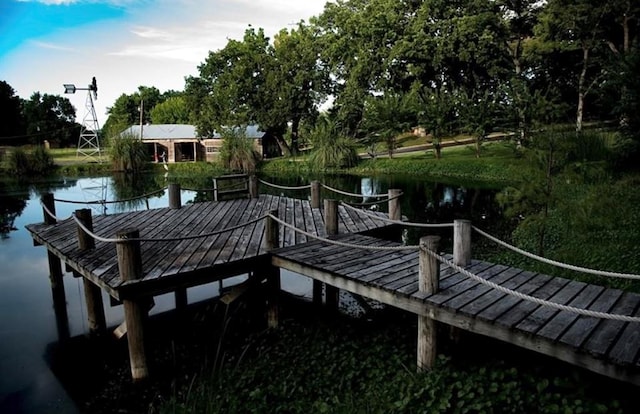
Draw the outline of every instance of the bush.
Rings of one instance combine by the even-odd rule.
[[[225,168],[234,172],[239,172],[250,173],[256,170],[260,156],[255,149],[253,139],[248,139],[244,132],[245,128],[237,128],[235,129],[226,129],[222,134],[223,142],[220,151],[220,160]]]
[[[135,136],[131,135],[124,135],[122,136],[113,136],[110,140],[110,144],[108,150],[109,155],[111,159],[114,170],[118,171],[137,172],[143,170],[144,166],[146,165],[147,157],[143,142]]]
[[[319,169],[324,170],[334,168],[349,168],[354,166],[358,163],[358,158],[356,150],[356,143],[352,140],[340,134],[332,121],[325,119],[319,122],[311,133],[310,139],[313,145],[313,149],[308,160],[312,169]]]
[[[9,152],[7,157],[8,169],[12,174],[21,177],[33,175],[43,175],[49,173],[54,167],[53,159],[48,151],[43,146],[38,146],[33,152],[29,153],[21,148],[16,148]]]
[[[42,146],[38,146],[32,153],[30,159],[31,173],[34,174],[43,175],[49,172],[53,169],[54,165],[53,158],[49,152]]]

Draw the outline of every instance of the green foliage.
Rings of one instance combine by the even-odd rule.
[[[317,322],[305,325],[288,321],[283,329],[253,338],[244,346],[245,352],[239,359],[233,356],[217,365],[211,374],[194,380],[187,389],[179,389],[170,401],[160,409],[160,413],[222,413],[235,412],[258,413],[430,413],[598,413],[621,412],[620,402],[609,399],[596,400],[580,381],[537,372],[530,367],[522,368],[499,361],[457,363],[442,356],[430,372],[415,373],[414,351],[409,334],[396,324],[392,326],[364,325],[342,321],[345,325],[318,326]]]
[[[159,103],[152,108],[150,112],[151,121],[155,124],[188,124],[190,120],[189,113],[185,100],[182,96],[169,97],[164,101]]]
[[[257,152],[254,145],[254,140],[246,137],[244,132],[245,128],[236,128],[234,129],[225,129],[222,134],[223,142],[220,151],[220,160],[224,168],[234,172],[240,172],[249,173],[255,171],[260,158],[260,156]]]
[[[38,145],[42,145],[43,141],[47,140],[53,145],[63,147],[76,145],[78,139],[80,127],[75,121],[76,112],[69,99],[57,95],[41,94],[38,91],[31,96],[29,100],[23,102],[23,114],[26,126],[26,133],[28,136],[25,143]]]
[[[363,128],[368,136],[367,141],[370,153],[375,155],[375,145],[380,140],[385,146],[389,157],[392,157],[397,145],[396,142],[396,137],[400,134],[408,130],[417,123],[416,108],[416,103],[411,94],[401,96],[390,92],[378,97],[370,97],[365,104],[365,111],[364,115]]]
[[[110,138],[109,143],[108,151],[113,167],[115,171],[138,172],[143,170],[147,163],[147,154],[143,142],[136,136],[115,135]]]
[[[355,143],[350,139],[341,134],[334,123],[325,118],[319,122],[311,133],[310,139],[313,145],[313,149],[308,159],[308,162],[312,170],[322,170],[353,167],[357,164],[358,160]]]
[[[40,176],[45,175],[53,170],[54,166],[53,159],[48,151],[43,146],[38,146],[31,151],[27,151],[22,148],[15,148],[6,155],[7,159],[7,168],[11,174],[13,174],[19,177],[34,176]]]

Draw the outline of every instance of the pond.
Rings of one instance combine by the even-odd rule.
[[[0,183],[0,314],[0,413],[79,412],[52,369],[55,361],[50,349],[59,339],[52,302],[46,251],[43,247],[35,247],[25,225],[43,221],[42,210],[39,201],[40,195],[51,191],[56,199],[86,202],[94,200],[127,200],[139,195],[155,193],[145,201],[131,201],[114,204],[77,204],[56,202],[56,216],[63,218],[69,217],[74,210],[81,208],[92,208],[92,214],[109,214],[142,209],[164,207],[168,205],[167,191],[157,191],[165,186],[167,177],[159,176],[137,178],[115,176],[107,177],[71,179],[63,178],[32,185]],[[501,224],[501,211],[495,200],[496,190],[476,188],[425,181],[415,177],[371,177],[332,176],[314,178],[331,187],[364,196],[356,199],[345,196],[334,197],[357,203],[372,202],[371,195],[385,193],[391,188],[402,189],[402,212],[411,222],[449,222],[456,218],[467,218],[489,230],[494,229]],[[84,306],[83,290],[81,280],[65,274],[64,281],[71,336],[83,336],[88,331]],[[283,273],[283,288],[298,295],[310,297],[312,286],[310,281],[290,273]],[[188,301],[192,303],[217,295],[217,284],[188,290]],[[105,296],[104,301],[108,326],[116,326],[123,321],[122,307],[109,307],[109,300]],[[261,177],[266,181],[282,185],[292,186],[309,184],[309,177]],[[152,315],[171,310],[174,306],[173,294],[156,297]],[[209,188],[210,178],[177,178],[183,188]],[[294,197],[308,197],[308,192],[278,189],[261,184],[260,192],[279,193]],[[182,203],[205,200],[209,193],[195,191],[183,191]],[[407,240],[414,243],[421,234],[411,231],[405,234]],[[323,196],[329,197],[329,193],[325,190]]]

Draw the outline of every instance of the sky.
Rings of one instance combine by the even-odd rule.
[[[79,88],[87,88],[95,75],[99,94],[95,105],[99,126],[103,125],[107,118],[106,111],[120,95],[136,93],[138,86],[154,86],[162,92],[169,90],[184,90],[185,76],[198,75],[197,67],[206,60],[209,52],[222,49],[229,39],[241,39],[247,27],[263,28],[271,39],[281,28],[289,28],[322,12],[326,0],[0,0],[0,81],[6,81],[22,99],[29,99],[34,92],[66,96],[76,108],[77,121],[81,122],[86,112],[87,91],[64,95],[64,84],[74,84]]]

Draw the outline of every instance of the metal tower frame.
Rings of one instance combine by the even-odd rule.
[[[77,157],[83,156],[90,159],[95,159],[99,162],[102,162],[100,142],[98,133],[99,127],[93,99],[97,100],[97,85],[96,78],[92,77],[92,83],[86,88],[78,88],[73,84],[64,84],[66,94],[73,94],[78,90],[87,90],[87,96],[84,106],[86,110],[81,127],[77,150]]]

